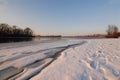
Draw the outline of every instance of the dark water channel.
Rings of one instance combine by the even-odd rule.
[[[17,38],[16,36],[16,38],[12,38],[8,37],[9,38],[0,38],[0,43],[10,43],[19,42],[23,42],[36,41],[42,41],[40,40],[44,41],[42,40],[48,40],[55,39],[57,38],[47,38],[35,37],[21,37]]]

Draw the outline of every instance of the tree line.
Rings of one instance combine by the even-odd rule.
[[[24,28],[26,29],[19,28],[19,27],[15,25],[11,26],[5,23],[1,23],[0,26],[0,37],[33,37],[33,30],[28,27]]]
[[[107,36],[105,37],[111,38],[109,37],[118,38],[120,35],[120,33],[118,27],[115,25],[108,25]]]

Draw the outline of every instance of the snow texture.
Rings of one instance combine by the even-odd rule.
[[[2,44],[0,46],[0,80],[8,79],[9,80],[28,80],[26,79],[35,80],[120,80],[120,39],[61,39],[59,40],[54,40],[50,41],[42,42],[16,43]]]

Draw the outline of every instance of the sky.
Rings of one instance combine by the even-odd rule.
[[[99,33],[103,34],[106,33],[107,27],[109,24],[113,24],[118,26],[119,29],[120,27],[120,0],[0,0],[0,23],[6,23],[10,25],[16,25],[22,28],[29,27],[34,30],[35,34],[46,35],[78,35],[95,34]]]

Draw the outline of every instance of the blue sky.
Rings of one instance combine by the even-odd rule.
[[[120,0],[0,0],[0,23],[7,23],[11,25],[18,25],[18,26],[23,28],[28,27],[32,28],[35,32],[37,34],[46,35],[50,35],[54,34],[59,35],[57,34],[68,35],[81,35],[86,34],[103,33],[107,33],[104,31],[106,31],[108,24],[114,24],[120,27]]]

